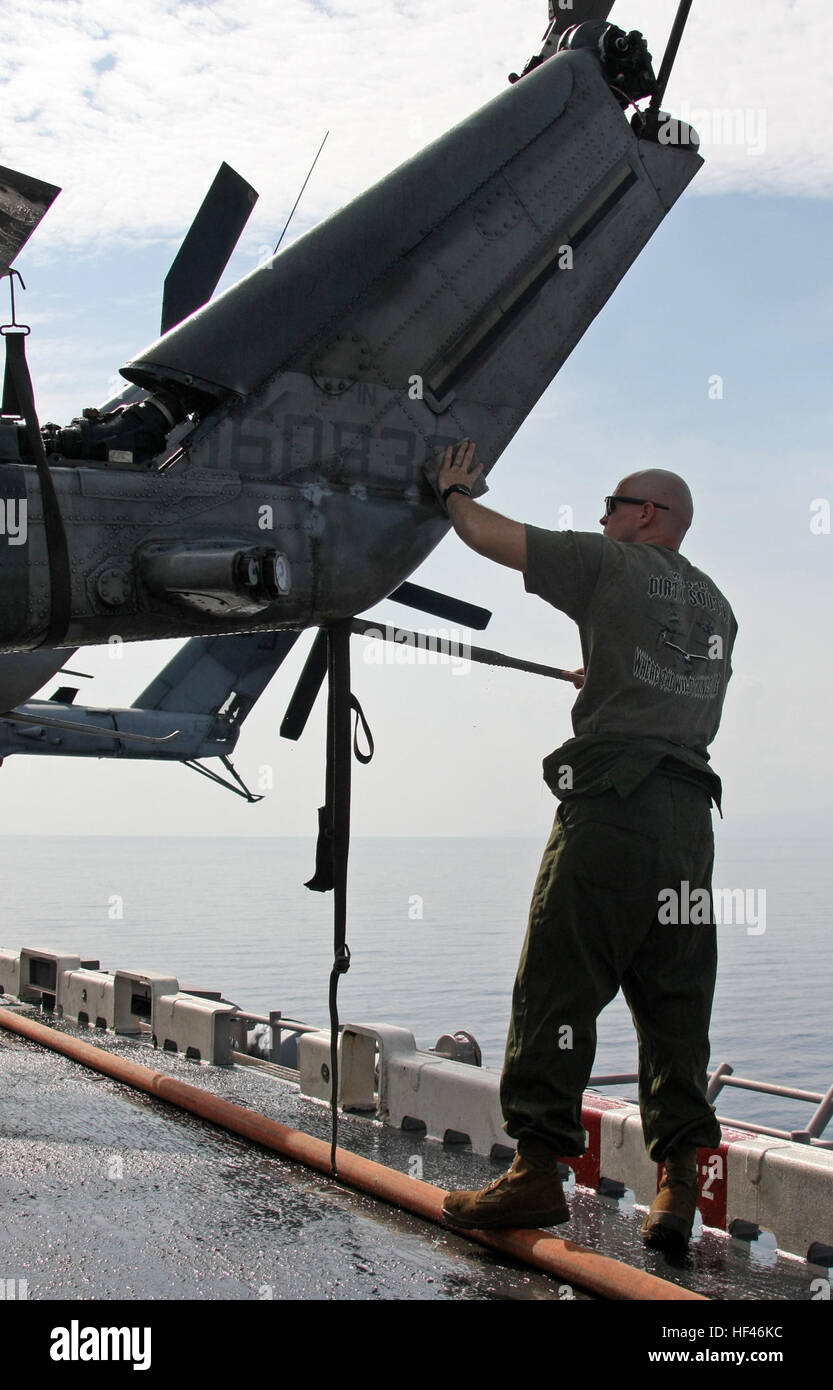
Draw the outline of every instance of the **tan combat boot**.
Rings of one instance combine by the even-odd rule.
[[[697,1204],[698,1191],[696,1178],[691,1182],[672,1177],[664,1171],[660,1189],[642,1225],[643,1240],[646,1245],[667,1251],[684,1250],[691,1236]]]
[[[447,1223],[462,1229],[490,1229],[502,1227],[525,1228],[545,1227],[567,1221],[570,1214],[554,1162],[541,1166],[533,1166],[518,1153],[508,1171],[479,1191],[460,1191],[448,1193],[443,1204],[442,1214]]]

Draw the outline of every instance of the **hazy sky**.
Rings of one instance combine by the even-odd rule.
[[[725,832],[761,827],[824,835],[833,828],[829,720],[833,535],[811,531],[812,503],[833,498],[831,358],[833,155],[828,133],[831,99],[821,56],[833,48],[833,8],[826,1],[698,0],[665,104],[698,127],[707,164],[563,368],[491,475],[489,505],[522,520],[557,527],[561,507],[571,506],[576,530],[596,530],[602,499],[628,471],[654,464],[681,471],[692,487],[697,515],[682,552],[712,575],[735,608],[740,628],[723,725],[711,755],[724,781]],[[19,262],[40,417],[61,422],[108,395],[120,365],[157,334],[161,280],[219,162],[226,158],[262,195],[224,283],[250,271],[274,242],[325,130],[332,131],[291,230],[295,237],[499,92],[538,44],[547,19],[544,0],[332,4],[146,3],[141,7],[49,2],[7,5],[0,17],[1,163],[62,185],[64,190]],[[540,776],[540,759],[570,735],[572,687],[508,671],[369,665],[364,642],[354,640],[354,687],[373,727],[377,748],[373,764],[354,771],[355,834],[546,834],[556,807]],[[270,766],[274,790],[253,808],[178,767],[13,757],[3,765],[1,829],[20,832],[313,834],[323,789],[323,696],[300,746],[280,740],[276,731],[311,637],[304,637],[245,726],[234,762],[252,784]],[[579,664],[578,632],[567,618],[524,592],[522,578],[472,554],[452,534],[413,578],[494,610],[482,644],[558,666]],[[78,697],[100,706],[128,704],[177,646],[173,642],[127,648],[120,662],[98,649],[77,654],[70,665],[97,674]],[[619,0],[613,19],[644,30],[658,62],[675,6],[671,0]],[[385,603],[373,611],[410,627],[419,615]],[[723,378],[723,399],[710,399],[709,379]]]

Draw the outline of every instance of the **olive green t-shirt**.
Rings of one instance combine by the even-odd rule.
[[[613,787],[625,797],[654,769],[700,784],[720,807],[721,782],[709,765],[707,749],[718,731],[738,625],[729,604],[714,582],[679,553],[659,544],[620,542],[595,533],[549,531],[527,524],[525,587],[577,621],[586,679],[571,712],[574,737],[544,760],[544,778],[559,799]]]

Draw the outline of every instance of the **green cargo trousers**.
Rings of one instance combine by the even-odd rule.
[[[708,1033],[717,965],[716,932],[712,913],[685,912],[687,896],[711,887],[714,849],[709,795],[696,785],[653,772],[624,800],[614,789],[561,802],[536,882],[515,986],[501,1087],[505,1129],[531,1157],[536,1150],[574,1157],[585,1151],[581,1106],[596,1052],[596,1019],[621,986],[636,1026],[639,1048],[639,1102],[647,1153],[658,1163],[682,1144],[713,1148],[720,1142],[720,1128],[704,1095],[710,1047]],[[681,912],[672,915],[662,889],[680,893]],[[685,917],[708,916],[708,924],[694,924]]]

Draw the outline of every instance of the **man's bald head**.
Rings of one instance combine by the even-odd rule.
[[[644,498],[648,502],[662,505],[649,507],[645,504],[623,503],[615,507],[611,516],[600,519],[606,536],[614,539],[664,545],[674,550],[678,549],[693,520],[693,500],[687,484],[679,475],[664,469],[646,469],[631,474],[618,484],[613,495],[635,498]]]

